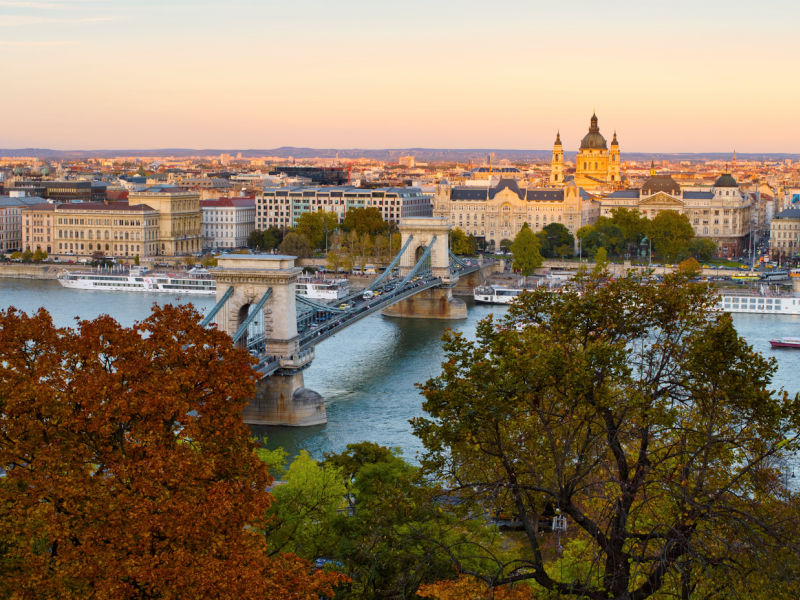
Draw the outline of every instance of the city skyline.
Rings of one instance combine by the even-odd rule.
[[[774,0],[761,3],[756,11],[743,2],[708,2],[698,7],[682,0],[665,7],[618,1],[601,8],[581,0],[568,7],[536,6],[511,0],[488,5],[470,0],[444,6],[410,0],[399,7],[353,0],[334,4],[313,0],[295,4],[241,0],[225,3],[179,0],[169,2],[80,0],[48,1],[0,0],[0,53],[4,58],[4,93],[0,99],[0,111],[6,116],[0,135],[0,147],[72,149],[149,148],[273,148],[283,146],[326,148],[551,148],[557,130],[568,153],[576,150],[595,109],[602,134],[609,140],[616,129],[623,155],[627,152],[679,152],[796,153],[800,127],[792,102],[800,90],[793,61],[792,26],[800,15],[800,6]]]

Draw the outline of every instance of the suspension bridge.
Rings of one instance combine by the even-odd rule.
[[[313,360],[316,345],[366,316],[380,311],[386,316],[455,319],[466,317],[466,304],[452,295],[453,288],[461,282],[471,287],[481,283],[484,270],[494,268],[489,262],[459,259],[449,251],[449,226],[444,219],[421,217],[404,219],[400,223],[401,249],[381,275],[366,287],[330,305],[314,301],[295,293],[295,284],[302,268],[295,266],[295,257],[275,255],[226,255],[218,258],[218,266],[212,270],[217,283],[217,303],[202,320],[205,326],[215,323],[218,328],[229,333],[238,346],[247,348],[257,361],[256,368],[261,375],[255,396],[243,413],[245,422],[252,424],[305,426],[326,423],[324,398],[303,386],[303,371]]]

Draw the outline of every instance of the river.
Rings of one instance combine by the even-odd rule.
[[[321,457],[324,452],[340,452],[350,443],[368,440],[387,446],[400,448],[405,458],[413,461],[422,446],[412,434],[408,419],[422,414],[422,398],[414,385],[438,374],[443,355],[440,338],[446,328],[451,327],[473,338],[478,321],[491,313],[504,313],[506,307],[471,305],[467,320],[450,322],[432,320],[387,318],[377,314],[366,318],[316,347],[316,359],[304,373],[306,386],[319,392],[326,399],[328,420],[327,425],[305,428],[256,428],[254,434],[267,437],[267,446],[282,446],[292,457],[301,449],[306,449],[315,457]],[[108,313],[125,326],[147,317],[153,303],[193,302],[199,310],[208,310],[214,303],[213,297],[193,297],[156,294],[99,292],[63,288],[55,281],[40,281],[0,279],[0,309],[14,306],[29,313],[45,306],[58,326],[73,326],[76,317],[88,319]],[[772,383],[792,393],[800,391],[800,351],[770,349],[768,340],[775,337],[800,336],[800,316],[734,314],[736,328],[756,350],[778,359],[778,372]]]

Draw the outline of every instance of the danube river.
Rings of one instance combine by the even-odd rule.
[[[422,444],[412,435],[408,419],[422,414],[422,398],[414,385],[438,374],[442,357],[440,337],[449,326],[472,338],[478,321],[492,312],[499,314],[505,312],[505,307],[470,306],[468,319],[455,322],[409,319],[391,319],[376,314],[366,318],[318,346],[315,360],[304,374],[306,386],[319,392],[327,401],[328,425],[305,428],[258,428],[255,434],[266,436],[268,447],[282,446],[292,455],[305,448],[316,458],[329,451],[340,452],[349,443],[367,440],[401,449],[405,457],[413,461]],[[58,326],[73,326],[75,317],[92,318],[100,314],[109,314],[126,326],[146,317],[153,303],[189,302],[191,298],[155,294],[100,292],[64,289],[55,281],[37,281],[0,279],[0,309],[14,306],[27,312],[43,307],[49,310]],[[770,349],[768,341],[772,337],[800,336],[800,316],[758,315],[735,315],[736,328],[755,349],[778,360],[779,369],[773,383],[792,393],[800,391],[800,351]],[[215,303],[212,297],[193,297],[192,301],[199,310],[207,310]]]

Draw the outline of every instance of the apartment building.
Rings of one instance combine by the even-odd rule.
[[[39,204],[44,203],[44,199],[37,197],[30,197],[0,196],[0,253],[9,253],[23,249],[22,218],[22,209]]]
[[[379,209],[385,222],[399,223],[400,218],[432,216],[432,205],[430,196],[415,187],[365,189],[349,186],[333,187],[301,187],[267,188],[256,199],[256,227],[261,230],[274,226],[282,229],[294,227],[299,216],[305,212],[323,211],[336,213],[341,224],[348,209],[374,207]]]
[[[125,202],[102,203],[85,203],[39,204],[22,208],[22,233],[24,249],[34,251],[40,248],[57,258],[101,256],[132,259],[137,256],[142,259],[156,255],[159,247],[159,213],[150,207],[142,204],[132,206]]]
[[[771,256],[778,258],[797,257],[800,252],[800,208],[790,208],[782,211],[773,217],[770,226],[770,237],[769,246]]]
[[[203,248],[208,250],[217,249],[246,247],[249,234],[255,229],[255,199],[248,197],[242,198],[222,198],[215,200],[201,200]]]
[[[159,256],[173,257],[201,253],[202,247],[200,197],[198,193],[188,191],[180,187],[166,185],[150,186],[143,191],[131,192],[129,196],[129,203],[133,205],[147,205],[159,214],[159,228],[156,253]]]

